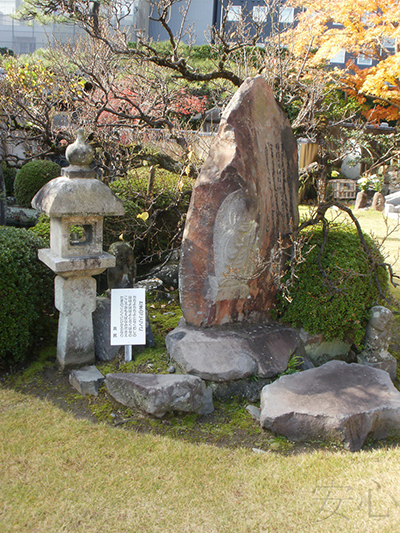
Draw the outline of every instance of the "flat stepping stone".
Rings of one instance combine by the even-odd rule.
[[[294,441],[304,441],[315,439],[326,441],[337,440],[344,443],[344,447],[352,451],[359,451],[368,436],[377,439],[400,434],[400,393],[394,386],[387,372],[370,367],[357,364],[350,364],[340,361],[331,361],[322,366],[296,374],[285,376],[271,384],[264,387],[261,394],[261,426]]]
[[[170,411],[195,412],[199,414],[210,414],[214,409],[212,399],[212,392],[199,377],[186,375],[168,375],[121,373],[114,373],[106,375],[106,386],[111,396],[118,402],[126,406],[141,409],[147,413],[160,418]]]
[[[168,352],[173,359],[189,374],[198,376],[205,380],[220,382],[243,379],[256,374],[262,378],[273,377],[286,370],[290,357],[300,347],[300,341],[296,332],[291,328],[278,325],[256,325],[246,326],[238,324],[211,328],[198,328],[182,323],[166,336],[166,344]]]
[[[196,328],[183,325],[175,329],[166,336],[166,346],[169,354],[184,370],[188,374],[197,376],[205,380],[216,381],[227,381],[241,379],[255,374],[257,370],[256,361],[252,358],[248,343],[230,331],[221,332],[210,329]]]

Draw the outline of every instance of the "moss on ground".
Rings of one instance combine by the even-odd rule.
[[[193,443],[207,443],[211,445],[235,448],[247,448],[287,455],[318,449],[336,451],[342,448],[341,444],[333,442],[328,444],[321,441],[297,444],[261,428],[246,410],[247,400],[237,397],[224,401],[214,400],[215,411],[208,415],[199,415],[192,413],[169,413],[162,419],[157,419],[137,410],[120,405],[110,397],[104,384],[101,388],[97,397],[79,395],[69,386],[68,373],[60,372],[55,364],[56,348],[54,346],[43,349],[38,360],[17,374],[3,378],[3,385],[51,401],[80,418],[84,417],[96,422],[106,423],[125,431],[163,435]],[[132,362],[126,364],[122,354],[112,361],[96,365],[103,374],[117,372],[167,373],[171,363],[165,347],[164,336],[176,326],[181,316],[181,312],[176,291],[152,295],[148,298],[147,305],[156,343],[155,347],[146,349],[135,356]],[[400,314],[396,314],[390,351],[400,363]],[[382,448],[400,444],[400,438],[391,438],[381,442],[368,441],[363,449]],[[398,378],[396,386],[400,383]]]

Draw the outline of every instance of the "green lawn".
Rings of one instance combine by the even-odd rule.
[[[381,213],[370,210],[365,211],[361,210],[354,212],[364,231],[374,236],[378,241],[383,243],[382,246],[383,253],[387,256],[390,263],[394,266],[394,270],[400,275],[400,263],[399,259],[400,241],[400,227],[396,220],[391,218],[387,218]]]
[[[340,448],[299,453],[288,456],[281,452],[256,453],[247,449],[231,449],[146,434],[77,419],[47,401],[0,387],[0,532],[33,533],[65,532],[104,533],[142,532],[147,533],[222,533],[321,532],[393,533],[400,528],[400,448],[396,446],[369,450],[352,454]],[[385,225],[381,214],[359,211],[358,216],[365,230],[373,230],[377,237],[383,237]],[[391,258],[397,254],[399,242],[399,229],[386,240],[386,249]]]
[[[321,451],[288,456],[271,452],[261,454],[246,450],[225,449],[136,433],[76,419],[49,403],[0,388],[0,465],[0,532],[76,532],[95,533],[151,532],[170,533],[313,532],[395,532],[400,522],[400,448],[354,453]]]

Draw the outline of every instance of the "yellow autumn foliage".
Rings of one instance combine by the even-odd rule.
[[[149,213],[147,212],[143,212],[139,214],[138,213],[137,218],[142,220],[144,221],[148,220],[149,217]]]
[[[356,59],[359,54],[374,61],[374,66],[366,69],[361,77],[352,63],[348,64],[350,84],[361,97],[376,97],[383,105],[391,104],[390,116],[385,119],[399,119],[400,112],[400,2],[392,0],[295,0],[290,4],[299,9],[296,26],[288,29],[284,35],[286,45],[296,54],[311,65],[318,65],[329,62],[337,53],[344,49]],[[344,75],[343,80],[346,87],[346,79]]]

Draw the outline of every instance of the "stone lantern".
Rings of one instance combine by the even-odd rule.
[[[105,269],[115,266],[115,257],[102,250],[103,238],[103,216],[108,215],[124,215],[123,204],[105,184],[94,178],[94,172],[89,166],[93,158],[93,149],[84,142],[83,130],[79,130],[77,140],[66,149],[66,156],[70,166],[62,170],[61,177],[51,180],[37,193],[31,202],[34,208],[50,217],[50,249],[39,249],[39,259],[56,273],[55,284],[55,306],[60,311],[57,346],[57,361],[63,369],[67,366],[93,363],[95,358],[92,315],[96,307],[96,281],[92,276],[102,273]]]

